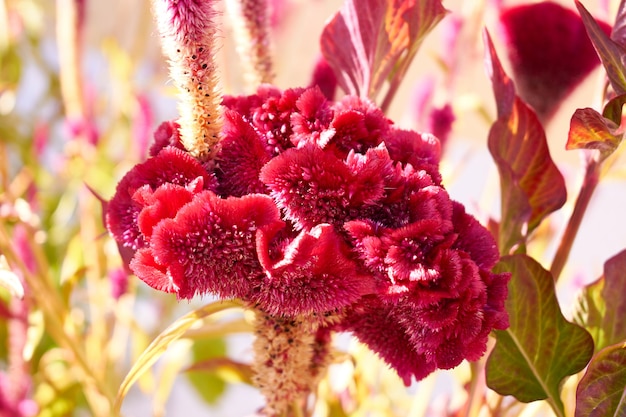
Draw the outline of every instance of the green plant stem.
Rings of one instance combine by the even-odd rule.
[[[549,396],[546,400],[552,409],[557,417],[565,417],[565,414],[562,407],[558,407],[560,406],[554,401],[554,398],[550,397]]]
[[[474,362],[470,363],[470,367],[472,376],[468,393],[468,399],[465,412],[465,417],[471,417],[479,414],[476,412],[479,410],[484,397],[484,390],[480,390],[479,387],[484,387],[484,382],[483,378],[484,374],[484,360],[479,362]]]
[[[496,403],[494,407],[489,407],[491,417],[501,417],[502,413],[502,405],[504,397],[498,394],[498,399],[497,397]]]
[[[583,218],[589,203],[599,181],[600,175],[600,169],[602,164],[591,158],[587,165],[584,180],[575,203],[574,209],[569,219],[565,230],[554,258],[550,270],[555,281],[557,281],[564,267],[569,255]]]
[[[391,81],[382,103],[380,107],[382,111],[386,114],[398,89],[411,62],[415,52],[411,56],[407,57],[402,67],[398,69]],[[374,99],[372,96],[372,100]]]
[[[298,401],[295,401],[292,405],[293,413],[294,417],[304,417],[305,415],[301,407],[298,403]]]

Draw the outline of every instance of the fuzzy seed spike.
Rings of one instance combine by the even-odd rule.
[[[152,0],[155,15],[164,53],[170,63],[170,74],[179,90],[180,136],[185,149],[197,158],[203,161],[212,160],[218,152],[221,127],[221,95],[218,88],[218,81],[214,56],[215,46],[217,13],[214,0]]]
[[[245,66],[245,81],[250,89],[255,90],[261,83],[273,83],[274,75],[272,63],[269,17],[269,5],[267,0],[226,0],[227,9],[231,15],[237,43],[237,51]]]

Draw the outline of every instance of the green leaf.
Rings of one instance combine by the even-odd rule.
[[[223,378],[208,369],[202,370],[194,367],[191,372],[187,373],[188,378],[192,385],[201,397],[209,404],[214,404],[219,399],[226,389],[226,384]],[[194,364],[208,360],[225,356],[227,349],[225,341],[219,338],[205,339],[196,340],[193,345],[192,350]]]
[[[621,417],[626,416],[626,344],[622,343],[604,348],[592,359],[586,372],[577,388],[575,417]]]
[[[608,346],[626,340],[626,299],[626,258],[626,249],[607,261],[604,266],[604,274],[601,278],[585,287],[580,297],[575,320],[588,330],[594,339],[596,352]]]
[[[322,53],[336,75],[340,86],[346,93],[375,100],[384,82],[391,77],[401,77],[411,61],[423,39],[447,13],[439,0],[346,0],[341,9],[325,26],[320,40]]]
[[[602,161],[612,154],[622,141],[623,133],[620,132],[620,127],[611,120],[605,117],[593,109],[589,108],[585,108],[576,110],[571,119],[566,148],[567,150],[580,149],[594,149],[600,151]]]
[[[505,257],[496,265],[494,272],[498,273],[507,271],[512,273],[506,307],[510,320],[509,330],[495,332],[497,343],[487,362],[486,369],[487,386],[502,395],[512,395],[522,402],[528,402],[546,399],[559,417],[564,415],[563,406],[560,396],[560,385],[565,377],[576,373],[584,368],[593,354],[593,341],[589,333],[579,326],[566,321],[561,312],[556,298],[553,277],[541,265],[528,256],[519,254]]]
[[[12,45],[7,48],[0,51],[0,91],[7,89],[15,89],[20,79],[22,71],[22,64],[19,52],[16,46]]]
[[[510,114],[499,118],[490,129],[488,140],[489,150],[498,168],[500,178],[502,214],[498,241],[501,252],[505,254],[517,245],[523,245],[527,237],[547,215],[563,206],[566,200],[566,189],[563,177],[554,163],[550,155],[544,130],[535,113],[520,99],[516,97]]]
[[[606,118],[610,120],[617,125],[620,126],[622,123],[623,106],[626,104],[626,95],[621,95],[615,97],[608,102],[604,107],[602,115]]]
[[[122,403],[131,386],[145,371],[151,367],[166,350],[169,344],[182,337],[187,330],[200,320],[211,315],[230,308],[240,307],[240,303],[233,301],[219,301],[207,305],[193,311],[180,318],[170,325],[158,336],[151,343],[135,362],[121,384],[116,397],[114,409],[117,414],[119,414]]]
[[[621,95],[626,93],[626,74],[623,62],[625,54],[624,48],[610,38],[601,28],[592,16],[578,0],[575,2],[590,39],[599,56],[606,71],[611,85],[617,94]]]

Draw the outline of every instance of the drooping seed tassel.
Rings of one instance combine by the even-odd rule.
[[[221,111],[220,107],[221,97],[218,87],[218,80],[214,55],[217,28],[216,23],[217,13],[214,0],[152,0],[154,12],[161,37],[163,51],[170,63],[170,74],[179,90],[179,119],[181,142],[192,155],[203,161],[212,160],[218,151],[221,127]]]
[[[244,79],[249,89],[253,92],[261,83],[272,83],[274,79],[272,64],[269,17],[269,5],[267,0],[227,0],[226,5],[232,20],[237,50],[245,68]]]
[[[289,415],[289,408],[295,406],[303,406],[307,397],[314,389],[326,369],[330,341],[329,332],[319,328],[319,320],[310,320],[306,317],[290,318],[276,317],[258,312],[255,324],[254,361],[253,366],[255,373],[255,384],[266,398],[266,407],[264,411],[267,416]]]

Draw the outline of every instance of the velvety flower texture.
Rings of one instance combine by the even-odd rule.
[[[107,211],[107,226],[120,245],[135,251],[129,267],[150,286],[186,299],[209,293],[225,298],[238,297],[272,317],[317,320],[324,328],[352,332],[378,354],[409,384],[414,377],[419,380],[438,368],[452,368],[464,359],[477,360],[485,351],[489,331],[508,327],[508,317],[504,307],[509,275],[490,272],[499,257],[494,239],[460,204],[452,200],[442,185],[438,167],[441,146],[435,136],[399,129],[370,101],[349,96],[332,103],[318,87],[281,90],[264,84],[253,96],[226,97],[220,154],[210,167],[199,163],[178,147],[176,123],[165,123],[156,131],[157,144],[151,148],[151,158],[132,169],[121,181]]]

